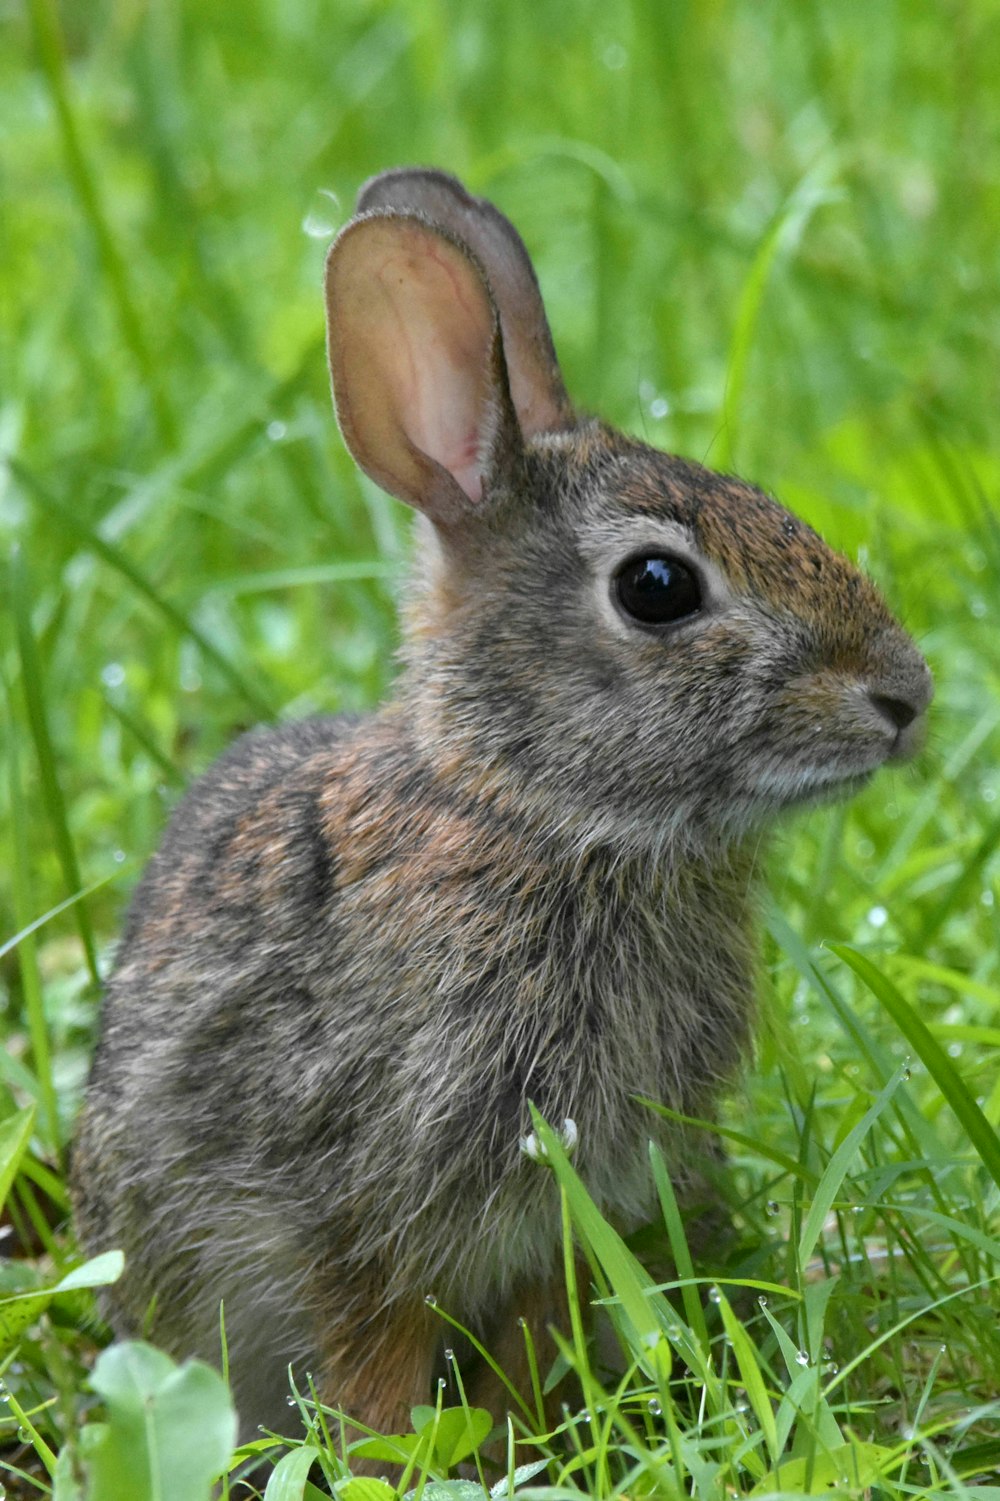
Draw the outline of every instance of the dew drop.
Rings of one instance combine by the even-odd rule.
[[[426,1305],[430,1307],[437,1307],[437,1297],[433,1294],[430,1293],[426,1295],[424,1300]]]
[[[768,1307],[768,1300],[765,1294],[760,1294],[757,1300],[758,1304],[762,1309]]]
[[[110,662],[101,670],[101,679],[105,686],[113,689],[121,687],[126,682],[126,675],[124,667],[119,662]]]
[[[340,203],[336,194],[329,190],[323,189],[316,194],[313,204],[302,220],[302,229],[307,236],[323,240],[331,238],[335,231],[337,222],[340,217]]]
[[[449,1363],[454,1363],[455,1359],[455,1351],[449,1347],[443,1351],[445,1361]]]
[[[870,909],[867,916],[869,924],[875,928],[880,928],[884,927],[888,919],[888,911],[884,906],[876,905]]]
[[[765,1212],[770,1218],[778,1215],[780,1211],[780,1205],[774,1199],[767,1201]]]
[[[648,1411],[654,1416],[662,1416],[662,1406],[660,1402],[657,1398],[650,1398],[647,1404]]]
[[[826,1369],[828,1374],[835,1377],[839,1372],[839,1364],[835,1361],[830,1360],[828,1363]]]
[[[798,1365],[805,1367],[809,1365],[809,1358],[808,1353],[804,1350],[799,1350],[796,1355],[796,1361]]]
[[[275,419],[268,423],[266,429],[266,435],[269,440],[273,442],[279,442],[285,438],[288,430],[285,422]]]
[[[708,1297],[710,1302],[715,1305],[720,1305],[722,1297],[720,1289],[716,1286],[712,1286],[709,1290]]]
[[[296,1405],[296,1399],[290,1395],[286,1397],[286,1403],[289,1408],[294,1408]]]

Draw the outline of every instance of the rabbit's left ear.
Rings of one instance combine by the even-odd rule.
[[[484,274],[467,246],[420,217],[394,212],[370,212],[351,221],[332,245],[326,268],[328,350],[336,410],[345,442],[361,467],[383,488],[422,511],[439,526],[452,526],[479,509],[487,479],[516,461],[523,444],[510,394],[499,315]]]

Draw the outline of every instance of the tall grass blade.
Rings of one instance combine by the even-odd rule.
[[[135,360],[140,379],[148,391],[160,436],[166,447],[173,447],[177,438],[177,423],[157,366],[149,349],[124,261],[113,236],[95,179],[84,151],[71,100],[69,80],[64,59],[60,23],[54,0],[28,0],[28,8],[43,73],[58,119],[69,179],[93,233],[122,329],[122,335]]]
[[[846,1173],[862,1142],[894,1096],[905,1074],[901,1067],[882,1089],[870,1107],[834,1151],[820,1179],[801,1230],[797,1253],[800,1271],[804,1274],[807,1263],[822,1233],[824,1224],[840,1189]]]
[[[1000,1187],[1000,1137],[987,1120],[964,1081],[925,1024],[890,980],[865,956],[846,945],[830,944],[830,949],[854,971],[890,1015],[932,1076],[960,1122],[994,1182]]]
[[[262,718],[272,719],[274,711],[269,701],[194,624],[189,617],[164,597],[120,550],[106,541],[49,492],[26,467],[14,460],[8,459],[9,466],[18,479],[50,515],[79,538],[86,548],[94,553],[129,583],[177,632],[189,636],[204,654]]]
[[[55,1157],[60,1158],[62,1146],[57,1097],[54,1081],[50,1046],[34,932],[26,932],[31,926],[32,899],[29,874],[30,851],[27,826],[27,813],[21,785],[17,732],[11,715],[7,745],[9,791],[14,851],[12,882],[16,923],[21,933],[17,954],[35,1078],[29,1079],[42,1107],[43,1139]]]
[[[42,792],[52,831],[55,848],[67,888],[74,894],[81,892],[83,887],[54,753],[44,701],[42,668],[33,633],[30,613],[29,592],[20,547],[15,545],[10,560],[10,595],[20,656],[22,689],[35,750],[35,755]],[[96,955],[96,947],[85,900],[74,901],[73,910],[87,965],[95,988],[100,988],[101,978]]]

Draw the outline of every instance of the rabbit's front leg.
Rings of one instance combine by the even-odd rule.
[[[343,1412],[346,1418],[379,1434],[409,1433],[412,1407],[429,1401],[434,1362],[440,1340],[440,1323],[422,1299],[418,1305],[390,1304],[362,1322],[341,1323],[331,1328],[324,1342],[324,1357],[317,1390],[322,1403]],[[381,1475],[387,1472],[386,1460],[350,1460],[350,1468],[354,1474]],[[360,1429],[348,1422],[348,1441],[364,1436]]]
[[[572,1333],[564,1273],[525,1284],[516,1290],[495,1322],[493,1335],[488,1344],[491,1355],[509,1382],[529,1406],[533,1405],[528,1339],[532,1343],[539,1379],[543,1382],[557,1354],[557,1346],[550,1331],[554,1328],[568,1340]],[[509,1388],[485,1362],[473,1375],[467,1393],[470,1405],[485,1408],[499,1423],[509,1411],[514,1412],[519,1409]],[[544,1420],[547,1428],[555,1428],[562,1420],[562,1404],[567,1393],[561,1384],[544,1398]],[[589,1270],[581,1257],[577,1263],[577,1286],[581,1289],[589,1288]]]

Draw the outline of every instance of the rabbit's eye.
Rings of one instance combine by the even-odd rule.
[[[701,588],[697,575],[687,564],[674,557],[659,555],[633,557],[621,567],[615,577],[614,588],[618,603],[626,614],[641,624],[652,625],[669,624],[696,613],[701,608]]]

